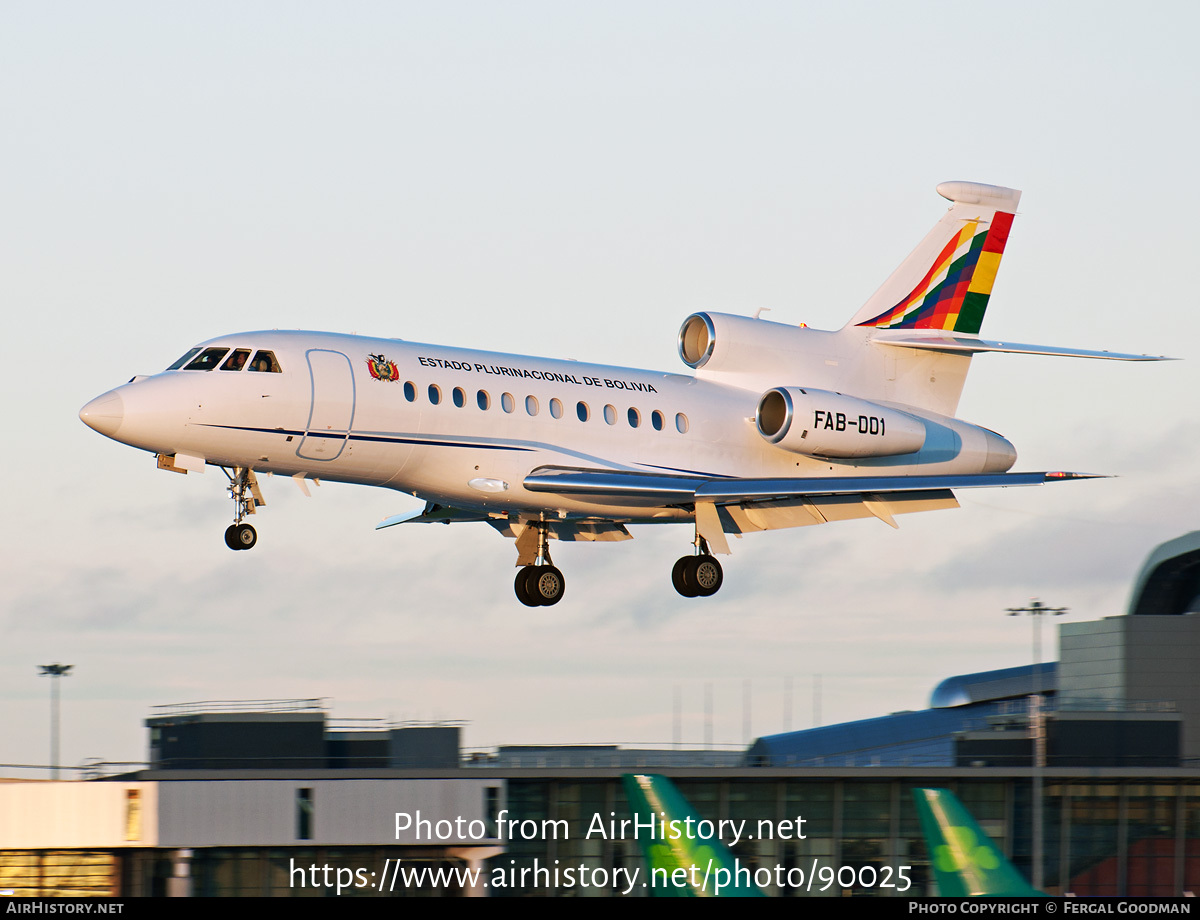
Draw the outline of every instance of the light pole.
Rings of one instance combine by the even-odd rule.
[[[51,758],[52,778],[57,780],[59,775],[59,711],[60,705],[59,680],[62,676],[67,676],[72,669],[73,665],[56,664],[40,665],[40,676],[51,676]]]
[[[1046,765],[1046,748],[1045,727],[1041,693],[1041,620],[1045,615],[1061,616],[1070,608],[1050,608],[1034,598],[1027,607],[1006,609],[1009,616],[1029,615],[1033,621],[1034,667],[1032,692],[1030,696],[1029,719],[1034,749],[1033,766],[1032,886],[1039,889],[1043,888],[1043,771]]]

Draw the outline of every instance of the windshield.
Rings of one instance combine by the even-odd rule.
[[[199,347],[194,347],[186,352],[185,354],[169,366],[166,370],[177,370],[184,366],[188,361],[200,351]]]

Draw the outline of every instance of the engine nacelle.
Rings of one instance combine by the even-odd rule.
[[[759,375],[764,374],[786,374],[800,364],[813,363],[823,367],[825,359],[837,359],[840,346],[835,333],[803,327],[789,326],[757,318],[705,312],[691,315],[683,322],[678,335],[678,353],[685,364],[705,374]]]
[[[768,442],[789,451],[815,457],[840,458],[880,457],[912,453],[920,450],[925,442],[926,428],[921,420],[909,414],[868,401],[833,392],[808,388],[780,387],[768,391],[760,398],[755,417],[757,431]]]

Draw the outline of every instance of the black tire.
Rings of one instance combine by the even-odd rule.
[[[229,526],[225,531],[224,538],[227,546],[232,550],[237,550],[241,549],[237,541],[237,524]]]
[[[551,565],[535,567],[535,574],[530,577],[528,583],[530,594],[541,606],[553,606],[561,600],[565,592],[565,580],[560,570]]]
[[[700,555],[693,558],[685,573],[688,583],[695,588],[697,596],[708,597],[717,593],[723,582],[723,571],[718,561],[712,555]]]
[[[249,550],[257,543],[257,535],[255,530],[250,524],[241,524],[234,527],[234,540],[237,545],[235,548],[239,550]]]
[[[519,601],[526,606],[531,607],[540,606],[540,601],[535,598],[530,588],[530,578],[537,570],[537,566],[527,565],[519,570],[514,581],[514,591]]]
[[[676,590],[681,596],[690,598],[696,596],[696,592],[688,583],[685,576],[685,572],[689,564],[694,557],[682,557],[676,561],[673,567],[671,576],[673,585]]]

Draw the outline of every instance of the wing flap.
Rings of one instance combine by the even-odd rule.
[[[548,538],[565,542],[617,542],[632,539],[631,535],[623,524],[613,521],[586,520],[580,521],[557,521],[546,522],[546,534]],[[529,532],[522,522],[503,519],[489,519],[488,523],[502,535],[509,538],[518,538],[522,533]]]
[[[889,494],[886,502],[878,502],[879,495],[869,498],[870,492],[859,495],[820,496],[762,502],[744,503],[721,506],[731,525],[726,527],[727,531],[742,534],[750,532],[815,525],[833,521],[861,519],[874,516],[894,527],[898,526],[890,518],[894,515],[955,508],[959,505],[951,490],[931,490],[918,492]]]

